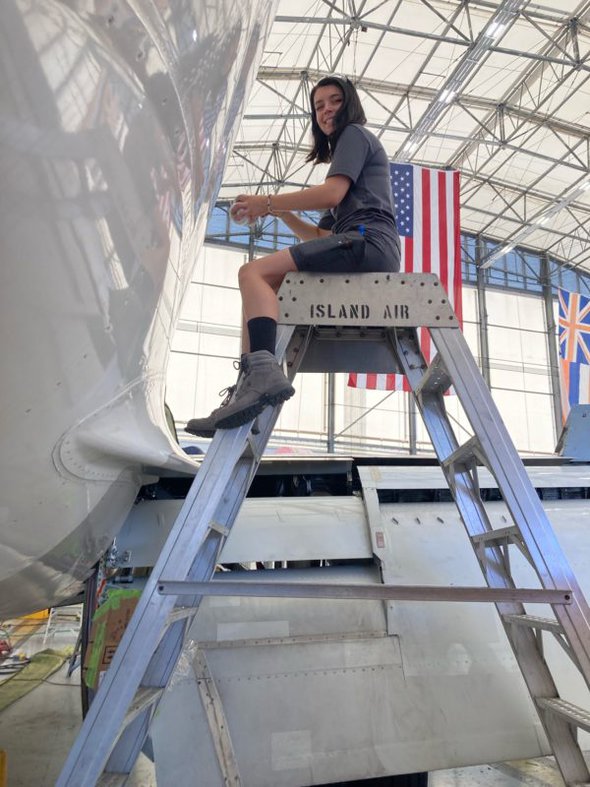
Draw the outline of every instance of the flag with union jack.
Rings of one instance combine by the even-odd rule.
[[[590,403],[590,297],[560,289],[558,293],[559,308],[558,329],[558,336],[560,359],[560,373],[562,413],[564,423],[572,405]]]
[[[460,188],[460,173],[453,170],[440,170],[395,162],[390,164],[390,174],[401,244],[401,271],[409,273],[434,273],[438,275],[449,296],[449,300],[462,326],[462,287],[459,192]],[[350,387],[384,390],[411,390],[404,375],[350,373],[348,383]],[[429,362],[435,354],[427,329],[419,329],[422,352]]]

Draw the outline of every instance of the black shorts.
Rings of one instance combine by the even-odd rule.
[[[299,271],[343,273],[386,272],[395,272],[399,270],[399,257],[393,255],[388,258],[378,249],[364,238],[359,232],[351,231],[345,233],[337,234],[304,242],[290,247],[290,252]]]

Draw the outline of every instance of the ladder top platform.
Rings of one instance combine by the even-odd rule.
[[[279,322],[286,325],[391,327],[416,327],[459,328],[459,323],[449,303],[447,293],[435,274],[377,273],[331,274],[323,273],[294,272],[286,275],[278,293],[280,308]]]

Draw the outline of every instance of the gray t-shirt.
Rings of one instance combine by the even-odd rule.
[[[322,215],[318,226],[323,229],[330,229],[336,234],[363,227],[366,240],[376,247],[385,255],[393,254],[399,259],[400,242],[396,224],[390,177],[389,161],[381,142],[363,126],[351,123],[343,131],[338,139],[327,176],[344,175],[352,181],[350,188],[340,204]]]

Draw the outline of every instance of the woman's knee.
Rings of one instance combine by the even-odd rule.
[[[261,264],[263,260],[254,260],[243,265],[239,268],[238,275],[238,283],[240,288],[255,286],[259,284],[267,285],[276,290],[280,285],[285,274],[285,271],[277,271],[267,265]]]
[[[241,266],[238,271],[238,283],[240,288],[250,285],[257,280],[261,279],[260,273],[256,269],[256,261],[252,261]]]

